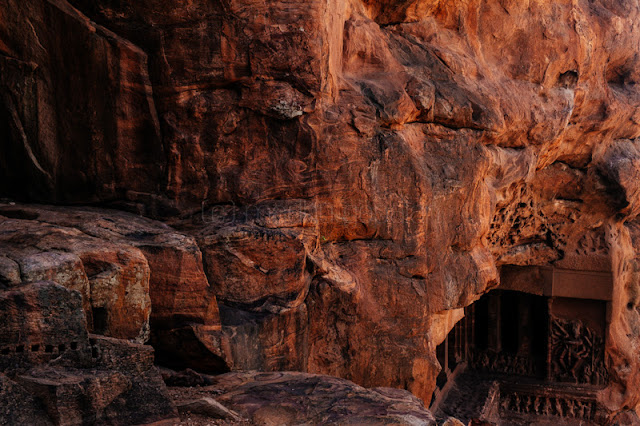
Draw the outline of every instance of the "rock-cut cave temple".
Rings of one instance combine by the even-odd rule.
[[[557,416],[561,419],[582,420],[586,422],[603,422],[596,394],[607,385],[608,379],[605,364],[605,341],[611,306],[612,285],[611,272],[532,267],[505,267],[501,276],[500,290],[491,291],[465,309],[464,315],[437,349],[438,359],[443,368],[440,373],[432,407],[440,416],[454,415],[458,418],[479,417],[535,421],[538,416]]]

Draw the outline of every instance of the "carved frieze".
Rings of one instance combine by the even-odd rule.
[[[500,410],[502,414],[514,413],[522,415],[551,416],[589,420],[593,420],[595,416],[597,408],[595,400],[581,399],[568,396],[560,396],[552,397],[531,393],[514,393],[502,393],[500,400]]]
[[[487,350],[482,351],[472,351],[469,356],[469,366],[475,370],[496,373],[500,373],[512,375],[532,376],[536,376],[538,372],[536,366],[535,360],[530,357]]]

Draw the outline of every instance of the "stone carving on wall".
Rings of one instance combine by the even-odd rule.
[[[530,265],[534,257],[548,261],[555,260],[559,256],[556,249],[566,246],[566,231],[550,222],[541,206],[533,195],[530,187],[524,186],[512,194],[510,202],[496,211],[492,220],[488,239],[490,248],[498,260],[498,264],[525,265]],[[563,218],[562,223],[570,223],[570,218]],[[552,236],[551,240],[546,236]]]
[[[597,409],[595,400],[580,399],[567,396],[562,396],[552,397],[540,395],[511,392],[501,395],[500,402],[500,410],[503,414],[509,412],[526,415],[547,416],[556,416],[588,420],[593,420]]]
[[[602,337],[578,320],[568,320],[557,318],[552,318],[549,340],[549,357],[550,361],[549,370],[550,379],[557,381],[602,385],[607,382],[607,373],[604,364],[604,343]]]
[[[481,351],[474,351],[470,353],[468,362],[470,367],[475,370],[513,375],[532,376],[537,376],[537,370],[535,360],[530,357],[487,350]]]
[[[585,233],[578,242],[575,251],[577,254],[585,256],[602,255],[607,255],[609,252],[609,248],[603,227],[598,229]]]

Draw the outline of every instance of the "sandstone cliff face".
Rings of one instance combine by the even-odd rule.
[[[606,355],[611,382],[604,400],[613,413],[640,403],[639,326],[636,227],[640,170],[639,3],[622,1],[390,1],[269,2],[192,0],[178,7],[159,1],[38,0],[0,4],[0,88],[0,129],[8,137],[1,167],[0,192],[7,196],[42,202],[102,203],[169,220],[178,230],[151,239],[100,234],[105,246],[123,244],[139,263],[153,308],[166,333],[155,344],[168,346],[185,322],[213,326],[193,329],[197,342],[234,369],[292,369],[341,376],[366,386],[400,386],[429,402],[439,367],[434,351],[463,308],[500,283],[499,269],[506,265],[613,271],[615,282]],[[87,265],[81,249],[50,258],[73,271]],[[42,244],[29,254],[20,246],[1,266],[52,250]],[[85,292],[96,286],[78,272],[73,285]],[[78,229],[79,224],[49,217],[42,222]],[[83,236],[73,247],[91,246],[90,237]],[[11,232],[21,224],[2,222]],[[142,310],[137,330],[149,315]],[[132,261],[117,260],[124,271]]]

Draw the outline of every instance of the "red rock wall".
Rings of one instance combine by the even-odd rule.
[[[0,62],[2,69],[2,135],[11,139],[2,158],[2,192],[23,198],[56,201],[91,201],[106,200],[124,196],[126,191],[149,192],[161,189],[163,152],[157,115],[147,69],[147,56],[142,50],[108,30],[95,24],[65,1],[40,1],[25,3],[9,1],[2,4],[2,24],[0,28]]]
[[[640,43],[639,4],[612,0],[536,1],[342,1],[293,3],[217,2],[193,0],[177,6],[158,1],[40,0],[0,5],[0,88],[0,128],[9,138],[0,174],[0,193],[33,201],[108,202],[149,215],[168,217],[197,239],[211,288],[223,308],[220,314],[232,366],[273,369],[292,368],[343,376],[366,386],[403,386],[428,401],[438,369],[434,354],[435,314],[468,305],[498,283],[501,265],[548,265],[614,271],[616,288],[608,350],[610,371],[636,371],[639,333],[623,331],[637,323],[636,276],[627,272],[636,252],[631,240],[638,210],[640,91],[637,86]],[[615,373],[608,398],[611,411],[638,404],[636,373]],[[175,221],[203,210],[196,221]]]

